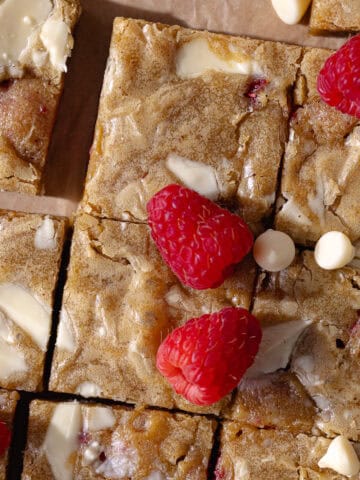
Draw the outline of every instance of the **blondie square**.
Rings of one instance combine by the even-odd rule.
[[[255,275],[254,263],[248,258],[237,267],[236,272],[217,289],[197,291],[182,285],[166,265],[150,236],[150,231],[147,225],[99,219],[88,215],[82,215],[76,220],[67,281],[64,292],[62,310],[50,382],[51,390],[80,394],[85,396],[102,397],[134,403],[154,405],[169,408],[178,407],[186,410],[219,412],[222,402],[206,409],[196,407],[175,394],[165,379],[158,373],[155,363],[157,349],[167,334],[187,320],[229,306],[249,307]]]
[[[310,29],[315,32],[324,30],[335,31],[360,31],[360,4],[358,0],[313,0],[310,21]]]
[[[355,441],[360,440],[360,386],[358,380],[360,373],[359,353],[360,349],[360,323],[359,319],[360,297],[360,275],[358,270],[350,266],[327,272],[316,265],[312,252],[306,251],[298,255],[294,263],[286,270],[276,273],[265,273],[260,276],[253,311],[263,325],[263,339],[257,359],[241,383],[232,410],[233,419],[259,427],[270,427],[288,430],[292,433],[322,431],[328,436],[343,435]]]
[[[287,136],[288,92],[294,82],[302,49],[300,47],[216,34],[122,18],[115,19],[109,58],[102,91],[94,141],[92,147],[83,203],[83,211],[102,217],[135,221],[146,220],[146,202],[161,188],[171,183],[180,183],[239,211],[248,223],[256,224],[268,217],[274,204],[278,170]]]
[[[208,464],[216,422],[203,417],[143,409],[133,410],[121,407],[112,407],[95,404],[81,404],[77,402],[55,403],[44,401],[32,401],[30,409],[30,419],[22,480],[61,480],[122,479],[143,480],[165,480],[169,478],[176,480],[206,480]]]
[[[63,87],[63,74],[66,70],[66,60],[73,46],[73,38],[71,32],[79,16],[80,8],[78,0],[5,0],[0,5],[0,190],[37,194],[42,192],[42,176],[58,103]]]
[[[318,73],[331,52],[318,49],[306,50],[301,66],[301,71],[295,92],[295,102],[298,107],[291,119],[289,141],[286,148],[281,185],[281,194],[278,200],[278,211],[276,217],[276,228],[287,233],[299,244],[307,245],[316,242],[323,233],[332,230],[343,231],[354,242],[360,237],[360,194],[358,186],[360,181],[360,121],[354,117],[344,114],[323,102],[317,92],[316,83]]]
[[[319,468],[318,463],[328,449],[331,440],[325,437],[300,434],[296,435],[292,433],[274,429],[266,430],[252,429],[236,422],[225,422],[221,436],[220,455],[215,476],[216,480],[244,479],[251,480],[281,480],[345,480],[349,478],[357,480],[358,475],[347,477],[327,468]],[[354,446],[359,452],[359,444]]]
[[[11,430],[14,415],[17,402],[19,397],[18,393],[14,392],[10,392],[5,390],[0,389],[0,422],[5,423],[7,427]],[[6,468],[7,464],[8,452],[6,451],[0,458],[0,480],[5,480],[6,476]]]
[[[29,390],[41,389],[45,356],[50,332],[54,291],[57,281],[65,230],[65,220],[39,215],[0,211],[0,385],[5,388]]]

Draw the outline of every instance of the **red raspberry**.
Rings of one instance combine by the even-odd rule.
[[[193,191],[178,185],[169,185],[157,193],[147,204],[147,208],[152,236],[164,260],[184,284],[199,290],[218,287],[233,271],[234,265],[242,260],[245,255],[251,250],[253,242],[252,233],[241,218],[220,207],[206,198]]]
[[[246,371],[252,364],[259,347],[262,335],[258,320],[245,309],[228,307],[220,311],[212,314],[206,314],[198,318],[194,318],[168,335],[158,349],[156,365],[161,374],[165,376],[176,392],[191,402],[198,405],[209,405],[215,403],[235,388]]]
[[[325,102],[343,112],[360,118],[360,35],[356,35],[347,42],[336,52],[328,58],[319,74],[317,81],[317,87],[321,97]]]
[[[6,424],[5,423],[0,421],[0,456],[1,456],[5,453],[8,448],[10,444],[11,437],[11,433]]]

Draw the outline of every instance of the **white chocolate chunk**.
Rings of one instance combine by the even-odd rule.
[[[341,232],[335,231],[331,231],[323,235],[318,241],[316,245],[314,254],[315,260],[320,267],[327,270],[331,270],[341,268],[353,260],[355,253],[355,249],[346,235]]]
[[[71,402],[67,403],[60,403],[55,409],[48,428],[43,446],[44,451],[54,476],[55,480],[73,480],[73,466],[70,460],[70,455],[78,449],[78,438],[82,425],[81,408],[79,402]]]
[[[52,9],[52,5],[50,0],[3,0],[0,4],[0,67],[4,66],[8,67],[13,64],[19,61],[22,53],[26,48],[30,37],[35,29],[45,21]]]
[[[299,22],[304,15],[311,1],[312,0],[272,0],[272,5],[276,13],[283,22],[290,25],[293,25]]]
[[[66,62],[67,58],[70,54],[71,50],[73,47],[73,38],[67,24],[63,21],[49,18],[42,27],[40,37],[49,54],[51,63],[58,71],[67,72]]]
[[[96,397],[100,396],[102,391],[100,387],[94,383],[89,381],[86,381],[77,386],[76,392],[86,398],[91,397]]]
[[[196,38],[183,44],[179,49],[176,56],[176,72],[177,76],[184,79],[189,78],[195,78],[202,75],[207,71],[212,70],[228,73],[232,73],[250,75],[261,75],[261,69],[257,62],[246,56],[240,52],[229,52],[229,59],[223,58],[210,48],[208,41],[202,38]]]
[[[12,284],[0,284],[0,308],[5,314],[9,318],[27,333],[31,337],[41,350],[45,351],[47,345],[50,332],[51,318],[51,310],[43,305],[29,292],[24,288],[18,285]]]
[[[254,244],[253,253],[256,263],[265,270],[272,272],[278,272],[288,267],[294,259],[295,255],[295,245],[290,236],[282,232],[269,229],[257,238]]]
[[[57,335],[56,346],[60,349],[68,351],[70,353],[74,353],[76,349],[75,339],[71,330],[70,323],[70,319],[67,312],[65,308],[63,308],[60,313],[60,319],[58,327],[58,331]]]
[[[17,373],[25,372],[28,368],[24,358],[22,354],[13,347],[9,345],[0,338],[0,380],[3,381],[7,380],[8,378]]]
[[[186,187],[195,191],[211,200],[216,200],[219,196],[219,191],[215,169],[211,166],[182,157],[174,153],[170,153],[166,160],[166,166]]]
[[[342,475],[350,477],[358,474],[360,470],[360,462],[355,451],[353,446],[345,436],[338,436],[331,442],[325,455],[319,460],[318,465],[321,468],[328,468],[333,470]]]
[[[57,245],[56,234],[55,228],[53,220],[48,217],[46,217],[41,224],[37,229],[35,233],[34,242],[35,248],[43,250],[51,250],[55,249]]]
[[[284,368],[288,365],[294,347],[298,339],[304,330],[311,322],[307,320],[299,320],[295,321],[285,322],[263,328],[263,334],[262,339],[258,353],[252,366],[247,371],[244,378],[252,378]]]
[[[109,407],[91,407],[88,412],[87,421],[87,427],[89,431],[95,431],[108,429],[112,428],[115,424],[116,420],[111,408]]]

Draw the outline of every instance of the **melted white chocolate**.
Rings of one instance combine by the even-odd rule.
[[[0,308],[6,316],[21,328],[31,337],[41,350],[45,351],[48,341],[50,331],[51,319],[51,310],[40,303],[31,293],[21,286],[15,284],[7,283],[0,285]]]
[[[40,37],[49,54],[51,63],[58,71],[67,72],[66,60],[70,53],[73,46],[73,38],[67,24],[63,21],[49,18],[42,27]]]
[[[207,40],[202,38],[196,38],[183,44],[178,50],[176,58],[176,73],[181,78],[193,78],[203,75],[206,71],[213,70],[228,73],[251,75],[260,75],[261,71],[260,66],[253,59],[238,52],[234,52],[227,58],[223,58],[213,50],[211,49]]]
[[[49,0],[5,0],[0,3],[0,67],[8,67],[19,61],[23,52],[26,48],[30,38],[33,33],[46,19],[49,15],[52,9],[52,2]]]
[[[78,449],[78,437],[81,430],[82,422],[81,408],[79,403],[75,402],[61,403],[55,408],[48,428],[43,446],[47,459],[51,467],[55,480],[73,480],[73,464],[69,461],[72,453]]]

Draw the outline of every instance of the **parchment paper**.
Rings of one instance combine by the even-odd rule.
[[[75,46],[72,57],[68,65],[64,91],[51,143],[45,174],[45,197],[34,197],[0,192],[0,208],[22,211],[70,216],[74,212],[81,197],[97,113],[98,101],[108,52],[113,20],[116,16],[132,17],[227,33],[243,35],[304,45],[337,48],[347,39],[343,37],[315,37],[308,34],[308,14],[300,25],[288,26],[281,22],[272,9],[271,0],[82,0],[83,13],[75,33]]]

